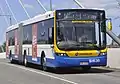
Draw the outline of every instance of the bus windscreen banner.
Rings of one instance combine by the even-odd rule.
[[[56,13],[57,17],[56,15],[57,20],[91,20],[98,21],[99,20],[103,17],[104,13],[105,12],[91,11],[78,11],[80,10],[76,11],[67,11],[69,10],[65,11],[66,10],[62,11],[57,11],[57,15]]]

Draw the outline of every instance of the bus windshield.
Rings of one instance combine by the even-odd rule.
[[[103,23],[105,21],[100,20],[102,21],[92,20],[88,20],[84,17],[85,20],[82,19],[82,20],[72,20],[71,16],[69,19],[69,20],[64,18],[63,16],[64,19],[60,19],[62,20],[58,19],[57,22],[57,45],[59,49],[66,50],[73,50],[88,49],[88,50],[91,49],[102,49],[106,47],[106,38],[105,33],[106,32],[102,31]],[[81,17],[79,18],[81,19]],[[75,16],[74,17],[75,19]]]

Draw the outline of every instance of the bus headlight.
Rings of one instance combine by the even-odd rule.
[[[67,54],[65,53],[56,53],[56,55],[61,56],[67,56]]]
[[[106,55],[108,53],[104,52],[101,52],[100,55]]]

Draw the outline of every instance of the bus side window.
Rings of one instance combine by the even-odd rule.
[[[53,28],[47,28],[49,29],[48,32],[49,37],[48,35],[49,43],[49,44],[53,44],[54,40],[53,36],[54,38],[54,30],[53,29],[55,28],[51,27]]]

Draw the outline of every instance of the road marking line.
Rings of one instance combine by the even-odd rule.
[[[68,80],[63,78],[57,77],[47,74],[46,74],[42,72],[34,71],[34,70],[23,67],[11,64],[7,64],[7,63],[0,62],[2,64],[8,65],[11,66],[22,69],[28,71],[32,72],[46,76],[56,79],[66,82],[73,84],[79,84],[72,81],[70,81]]]

